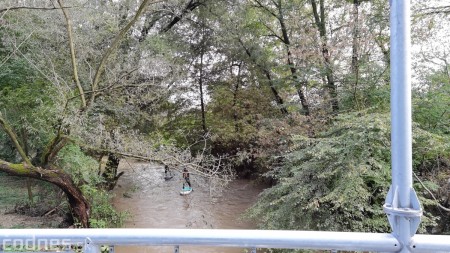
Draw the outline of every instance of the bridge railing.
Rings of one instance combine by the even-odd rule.
[[[4,249],[21,248],[27,250],[39,249],[73,245],[83,247],[83,251],[87,253],[100,252],[100,246],[107,245],[174,246],[174,252],[182,252],[182,246],[210,246],[247,248],[255,252],[256,248],[331,250],[331,252],[348,251],[393,252],[398,252],[403,248],[401,244],[392,234],[374,233],[302,231],[266,230],[183,229],[0,229],[0,238],[4,252],[11,252]],[[415,235],[407,247],[410,252],[450,252],[450,236],[430,235]]]

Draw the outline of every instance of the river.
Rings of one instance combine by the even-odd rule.
[[[194,190],[191,194],[181,197],[180,192],[183,182],[180,173],[175,171],[172,179],[167,181],[163,179],[164,170],[162,166],[140,163],[130,163],[126,161],[121,163],[119,169],[126,172],[120,179],[114,191],[116,196],[113,200],[114,206],[121,211],[128,211],[131,216],[124,224],[124,228],[163,228],[218,229],[255,229],[255,223],[240,219],[243,212],[256,201],[258,195],[264,187],[248,180],[233,180],[222,193],[211,196],[209,187],[193,174],[191,174],[191,182]],[[179,252],[188,253],[206,252],[211,253],[236,253],[245,252],[245,249],[231,248],[187,247],[181,246]],[[174,251],[173,247],[163,246],[155,246],[153,247],[116,247],[116,252],[164,253]]]

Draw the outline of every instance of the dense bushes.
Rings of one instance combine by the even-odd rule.
[[[261,220],[261,227],[267,229],[333,230],[340,231],[358,231],[385,232],[389,230],[388,222],[382,208],[391,179],[390,156],[390,123],[388,114],[359,112],[339,115],[328,130],[321,133],[314,138],[309,138],[302,136],[293,136],[293,148],[284,158],[283,166],[266,175],[277,179],[278,184],[264,191],[259,200],[249,212],[249,216]],[[415,126],[414,131],[414,158],[415,170],[419,169],[417,164],[432,160],[437,156],[449,156],[449,137],[439,136],[425,131]],[[426,192],[419,190],[418,193],[425,208],[421,229],[423,231],[436,225],[436,215],[429,210],[435,206],[435,201],[428,200],[429,196]]]

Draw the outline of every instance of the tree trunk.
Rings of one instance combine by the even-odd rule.
[[[99,172],[102,177],[105,181],[101,183],[100,187],[101,187],[109,191],[113,190],[117,183],[119,178],[125,173],[123,172],[117,173],[118,171],[118,167],[120,162],[120,158],[117,156],[113,154],[109,154],[107,157],[106,164],[104,167],[102,161],[103,163],[104,158],[101,159],[100,164],[100,168]]]
[[[28,136],[27,132],[25,128],[23,128],[21,129],[22,145],[24,148],[25,155],[27,156],[29,155],[28,144]],[[28,198],[31,204],[32,202],[33,204],[33,195],[31,185],[31,179],[27,177],[26,184],[28,194]]]
[[[0,116],[0,125],[4,130],[14,144],[18,152],[24,161],[23,164],[12,164],[6,161],[0,160],[0,171],[5,172],[11,175],[22,177],[33,178],[49,182],[57,186],[65,192],[69,202],[73,216],[80,223],[82,227],[89,227],[89,216],[90,206],[88,202],[84,197],[81,191],[74,183],[69,174],[58,168],[49,165],[45,168],[37,167],[33,166],[24,149],[19,143],[17,136],[9,124]],[[60,151],[59,145],[55,143],[60,143],[60,139],[58,135],[52,142],[51,146]],[[45,152],[50,154],[54,153],[51,149]],[[50,155],[46,156],[47,158],[52,156]]]
[[[319,31],[320,38],[322,42],[321,47],[322,54],[325,64],[325,70],[327,81],[327,88],[331,98],[331,104],[333,112],[337,113],[339,109],[337,94],[337,90],[334,79],[334,75],[332,66],[331,61],[331,56],[328,48],[325,21],[325,17],[324,0],[319,0],[320,10],[320,15],[317,6],[316,0],[311,0],[311,2],[315,23]]]
[[[39,167],[30,166],[26,164],[12,164],[6,161],[0,160],[0,171],[16,176],[23,177],[33,178],[51,183],[63,190],[67,197],[73,215],[76,221],[80,223],[82,227],[89,227],[90,205],[84,197],[81,191],[74,183],[70,176],[60,169],[54,167],[46,169]]]
[[[283,115],[287,115],[289,114],[284,104],[284,102],[283,100],[276,89],[269,71],[265,69],[263,71],[269,83],[269,86],[277,104],[278,105],[280,106],[280,110]]]
[[[287,62],[291,73],[292,79],[298,95],[299,96],[304,113],[306,116],[310,115],[309,105],[305,96],[304,95],[303,89],[307,83],[306,81],[300,82],[297,74],[297,70],[294,65],[292,58],[292,54],[290,48],[290,41],[287,29],[284,18],[282,6],[282,1],[280,0],[276,1],[272,0],[272,3],[277,7],[278,13],[274,12],[260,1],[259,0],[255,0],[258,6],[265,10],[271,15],[277,19],[281,27],[282,37],[281,37],[269,28],[272,33],[272,35],[276,37],[285,45],[287,57]],[[267,74],[265,72],[266,76],[267,78]]]
[[[240,85],[240,83],[241,67],[242,63],[241,63],[237,65],[232,64],[230,69],[231,79],[232,80],[234,80],[235,85],[234,84],[233,97],[233,102],[232,106],[233,110],[233,116],[235,127],[235,133],[238,133],[239,129],[238,124],[238,111],[237,107],[238,93]],[[235,81],[233,77],[233,66],[237,66],[238,68],[238,73]]]
[[[385,64],[385,71],[383,72],[389,72],[390,66],[390,48],[389,44],[386,45],[382,36],[383,36],[381,30],[377,38],[376,36],[374,40],[375,41],[381,51],[383,55],[383,59]],[[386,86],[389,86],[390,84],[390,76],[388,75],[382,75],[384,76],[383,81]]]
[[[358,90],[359,76],[359,21],[359,7],[360,3],[359,0],[354,0],[353,3],[353,17],[354,25],[352,33],[352,56],[351,69],[352,77],[353,95],[356,107],[357,106],[359,106],[360,99],[359,98],[357,92],[358,94],[357,88]]]
[[[239,39],[239,42],[244,49],[246,53],[249,57],[264,74],[268,80],[269,86],[271,90],[274,97],[275,101],[280,108],[281,113],[284,115],[288,115],[289,113],[287,110],[283,100],[276,89],[275,85],[273,81],[269,70],[260,64],[259,65],[255,59],[254,59],[252,54],[250,50],[244,45],[243,41]]]
[[[201,112],[201,116],[203,133],[206,134],[207,132],[206,121],[205,108],[204,103],[203,84],[203,58],[204,54],[203,49],[203,45],[202,45],[200,57],[200,61],[199,78],[199,84],[200,96]]]
[[[280,24],[281,29],[283,38],[283,42],[284,42],[287,54],[287,62],[290,69],[291,75],[299,97],[301,102],[302,107],[306,116],[310,116],[310,112],[309,105],[303,92],[303,88],[304,89],[307,82],[300,82],[300,81],[297,74],[297,70],[294,65],[294,63],[292,59],[292,54],[290,48],[291,45],[289,36],[288,35],[286,24],[285,24],[283,15],[282,14],[281,5],[280,3],[279,10],[279,15],[278,19]]]

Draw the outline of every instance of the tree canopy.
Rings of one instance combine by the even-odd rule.
[[[0,127],[0,170],[13,175],[35,178],[52,183],[65,192],[73,215],[82,226],[106,225],[88,210],[99,204],[92,197],[114,187],[122,174],[117,168],[121,158],[132,158],[176,167],[186,166],[213,183],[226,182],[235,176],[263,178],[273,184],[249,212],[249,216],[260,220],[265,228],[338,230],[349,231],[387,231],[388,225],[380,207],[390,182],[389,53],[388,1],[337,0],[169,0],[109,1],[53,0],[49,1],[5,0],[0,3]],[[450,160],[449,141],[449,104],[450,70],[447,37],[448,4],[414,0],[413,9],[414,165],[419,193],[426,211],[422,229],[431,232],[448,232],[448,210],[450,197],[446,191]],[[100,164],[102,158],[108,160],[106,171]]]

